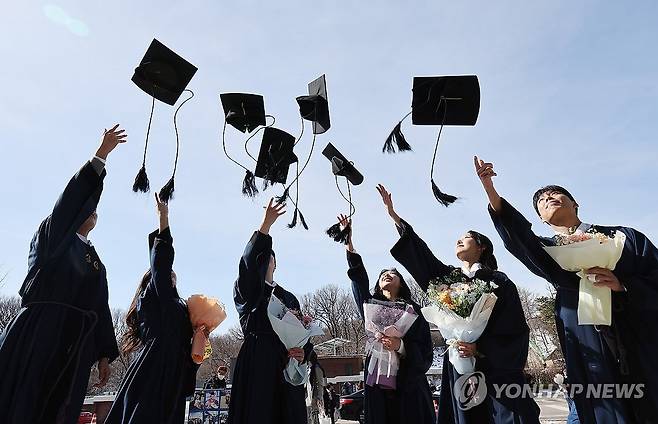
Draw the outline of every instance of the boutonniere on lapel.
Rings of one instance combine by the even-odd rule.
[[[94,269],[98,271],[100,268],[100,266],[98,260],[93,260],[92,262],[92,258],[90,253],[86,253],[85,256],[85,260],[87,263],[92,265]]]

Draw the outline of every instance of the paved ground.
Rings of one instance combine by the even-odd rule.
[[[562,424],[566,423],[566,418],[568,414],[568,408],[565,400],[561,398],[554,399],[542,398],[536,400],[541,410],[540,420],[542,424]],[[337,424],[353,424],[358,423],[355,421],[339,420]]]

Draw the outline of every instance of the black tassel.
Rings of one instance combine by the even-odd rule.
[[[291,187],[286,187],[284,191],[281,196],[277,196],[275,197],[275,201],[277,204],[281,204],[285,205],[286,204],[289,193],[289,188]]]
[[[448,206],[456,201],[458,197],[444,193],[440,190],[436,184],[433,179],[431,179],[432,189],[434,195],[438,202],[447,207]]]
[[[348,225],[341,230],[341,227],[339,223],[332,225],[332,226],[326,230],[327,235],[331,238],[336,242],[344,244],[347,244],[348,242],[351,231],[351,227],[352,226]]]
[[[258,194],[258,190],[256,186],[255,179],[255,175],[250,170],[246,170],[245,176],[243,180],[242,190],[242,194],[249,197],[254,197]]]
[[[269,179],[265,178],[262,183],[262,190],[265,191],[272,185]]]
[[[299,218],[304,229],[306,230],[310,229],[309,228],[301,211],[299,211]]]
[[[149,192],[150,188],[149,180],[146,172],[145,165],[143,165],[135,178],[133,186],[133,191],[138,192],[140,191],[145,193]]]
[[[393,144],[394,142],[399,152],[406,151],[412,151],[411,147],[406,140],[401,130],[402,121],[400,121],[394,128],[391,132],[387,138],[383,148],[381,152],[388,153],[395,153],[395,147]]]
[[[288,228],[292,228],[296,227],[297,223],[298,213],[298,208],[295,208],[293,218],[290,224],[288,224]]]
[[[158,195],[161,201],[167,204],[169,200],[173,198],[174,188],[174,177],[172,176],[168,182],[161,188],[159,193]]]

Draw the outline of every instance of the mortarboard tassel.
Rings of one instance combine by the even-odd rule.
[[[287,199],[289,195],[289,190],[290,186],[289,186],[285,188],[284,191],[281,196],[277,196],[275,197],[275,201],[277,204],[281,204],[285,205],[287,201]]]
[[[347,244],[348,242],[351,231],[351,226],[347,225],[344,229],[341,230],[340,223],[336,223],[330,227],[326,230],[326,234],[336,242],[344,244]]]
[[[432,177],[431,181],[433,193],[435,197],[442,205],[447,207],[456,201],[457,197],[449,194],[443,193],[438,187]]]
[[[132,190],[135,192],[140,192],[147,193],[150,189],[150,185],[148,177],[146,171],[145,164],[143,164],[135,179]]]
[[[396,145],[399,152],[408,151],[412,151],[411,147],[407,141],[401,130],[402,121],[400,121],[394,128],[391,132],[387,138],[383,148],[381,152],[388,153],[395,153],[395,147]]]
[[[258,193],[258,189],[255,182],[255,176],[253,172],[247,169],[245,176],[243,180],[242,190],[242,194],[249,197],[255,197]]]
[[[166,203],[173,198],[174,188],[174,177],[172,176],[168,182],[161,188],[159,193],[159,197],[162,202],[166,204]]]
[[[302,225],[305,230],[308,230],[309,228],[301,211],[299,209],[299,218]]]
[[[292,220],[290,224],[288,224],[288,228],[292,228],[296,227],[297,223],[298,213],[298,208],[296,207],[294,211],[293,219]]]

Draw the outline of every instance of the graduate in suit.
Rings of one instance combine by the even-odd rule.
[[[448,359],[448,354],[444,355],[441,391],[438,424],[468,424],[493,423],[498,424],[539,423],[539,408],[531,397],[509,398],[495,390],[494,385],[513,384],[523,387],[526,382],[523,372],[527,359],[529,344],[529,331],[516,286],[505,274],[499,271],[491,242],[486,236],[475,231],[468,231],[456,242],[455,251],[457,259],[462,262],[460,268],[445,264],[436,257],[428,246],[409,224],[398,215],[394,208],[391,194],[380,184],[377,188],[388,213],[401,236],[391,250],[391,254],[409,272],[420,287],[426,291],[432,281],[457,280],[467,283],[476,279],[490,282],[497,286],[494,290],[497,300],[484,332],[475,343],[458,342],[457,349],[461,357],[476,357],[476,370],[484,374],[487,387],[487,396],[482,403],[468,410],[461,408],[454,394],[455,385],[461,376]]]
[[[381,341],[384,349],[399,355],[400,363],[396,379],[396,389],[390,389],[377,385],[365,384],[364,401],[365,421],[369,424],[399,424],[406,423],[433,424],[436,418],[428,382],[425,374],[430,368],[433,358],[433,347],[428,323],[422,315],[419,305],[412,300],[410,290],[401,274],[395,268],[383,270],[379,275],[372,291],[369,286],[369,278],[361,257],[355,250],[352,241],[352,233],[350,229],[346,247],[348,267],[348,275],[352,283],[352,289],[356,303],[363,320],[364,317],[364,304],[374,301],[393,301],[411,305],[418,316],[407,332],[403,337],[383,337]],[[338,218],[342,229],[353,226],[351,220],[342,214]],[[368,354],[364,368],[364,380],[368,380],[368,364],[372,357]]]
[[[140,350],[126,374],[106,420],[106,424],[181,423],[185,418],[185,397],[193,395],[198,367],[193,361],[191,355],[191,342],[193,331],[186,302],[180,298],[176,286],[177,278],[172,268],[174,259],[173,239],[170,231],[168,206],[155,194],[160,228],[149,235],[150,268],[142,277],[126,317],[127,331],[122,340],[121,348],[124,355]]]
[[[293,386],[284,380],[284,368],[291,357],[302,363],[306,361],[312,349],[312,343],[307,343],[303,348],[294,348],[287,350],[272,328],[267,312],[270,296],[275,295],[289,309],[301,309],[297,298],[278,284],[274,279],[276,260],[272,246],[272,239],[269,233],[271,227],[285,212],[285,205],[276,203],[270,198],[261,227],[254,232],[245,249],[239,264],[239,274],[234,286],[234,300],[245,339],[237,359],[233,376],[228,420],[229,424],[305,424],[307,420],[304,386]]]
[[[586,395],[586,391],[571,393],[581,423],[658,423],[658,367],[652,356],[658,349],[658,333],[655,329],[658,319],[658,250],[644,234],[632,228],[620,226],[613,227],[587,224],[581,221],[578,215],[578,202],[564,187],[548,186],[537,191],[533,197],[533,206],[541,221],[548,224],[555,233],[555,237],[540,237],[533,232],[531,223],[496,191],[492,179],[496,175],[493,165],[475,157],[475,169],[488,197],[491,218],[508,251],[523,263],[530,271],[551,283],[557,289],[555,318],[571,387],[592,384],[594,389],[603,384],[644,384],[643,390],[633,390],[632,396],[618,396],[616,388],[610,396]],[[611,292],[611,325],[579,324],[579,294],[581,278],[574,272],[563,270],[544,248],[559,245],[564,238],[595,233],[611,237],[618,232],[625,236],[623,250],[614,270],[597,267],[585,270],[585,274],[595,287],[608,287]]]
[[[76,423],[86,392],[92,365],[97,362],[100,386],[106,385],[110,375],[110,363],[119,355],[108,302],[108,289],[105,266],[87,237],[97,222],[96,208],[102,191],[107,157],[120,143],[126,142],[126,134],[117,125],[105,131],[100,146],[93,157],[72,178],[57,201],[52,212],[40,225],[31,242],[28,263],[28,273],[20,290],[22,309],[6,328],[0,340],[0,420],[3,424],[24,423]]]

